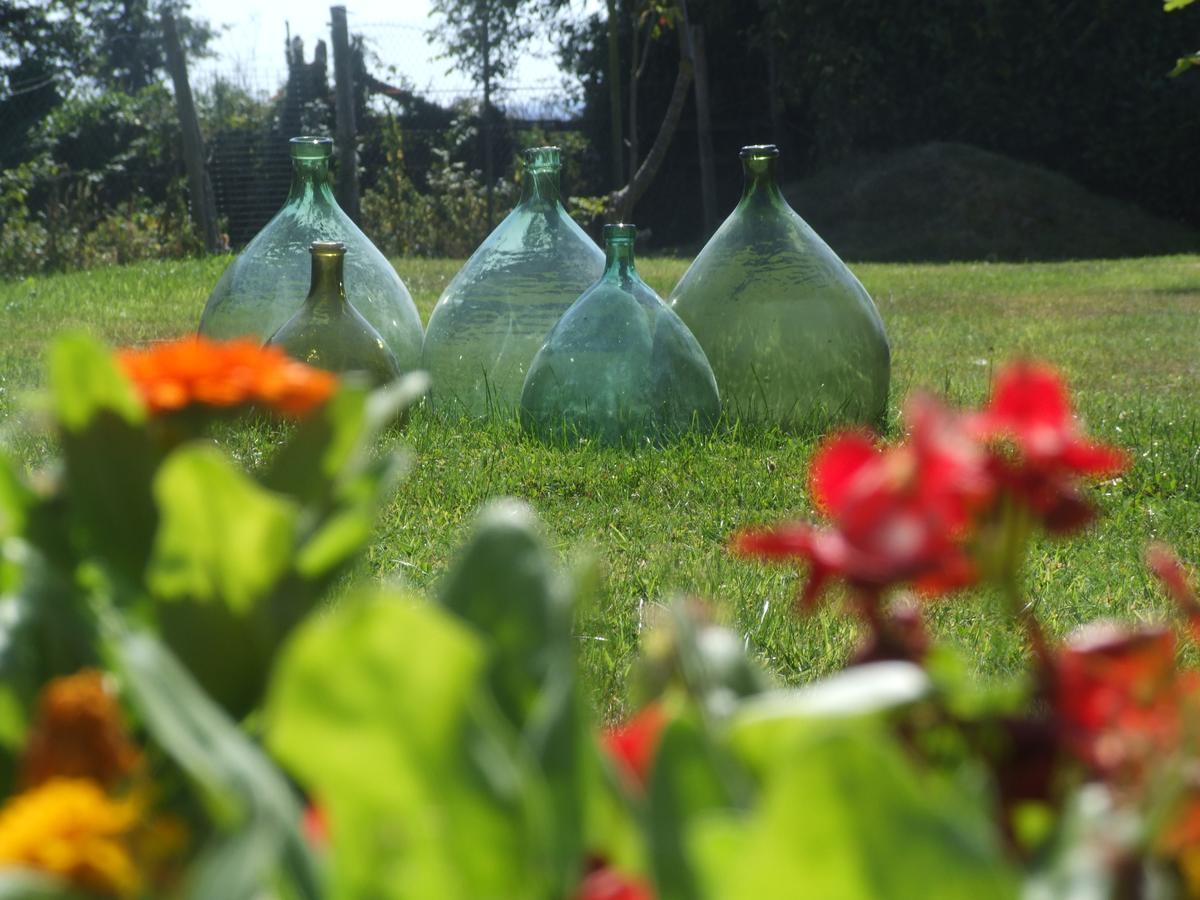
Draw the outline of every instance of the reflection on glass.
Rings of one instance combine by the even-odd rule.
[[[312,366],[339,373],[361,372],[376,385],[396,379],[401,373],[397,360],[380,335],[347,300],[344,285],[344,262],[347,252],[345,244],[338,242],[314,242],[311,246],[311,288],[301,307],[270,339],[269,344],[281,348],[292,358]]]
[[[750,146],[741,151],[746,181],[742,199],[680,280],[668,300],[702,345],[714,370],[729,418],[781,427],[789,431],[821,429],[842,422],[872,423],[884,416],[890,373],[890,350],[881,319],[870,296],[842,261],[787,203],[776,184],[777,149],[773,146]]]
[[[606,265],[602,278],[579,297],[558,322],[533,360],[521,395],[521,425],[546,440],[569,441],[585,437],[607,445],[669,442],[690,429],[712,430],[721,412],[716,380],[701,348],[684,324],[638,276],[634,261],[634,225],[610,225],[605,227]]]
[[[342,241],[348,248],[345,277],[349,301],[385,340],[403,371],[418,368],[423,335],[420,320],[412,298],[393,267],[337,205],[329,185],[329,159],[333,143],[329,138],[299,137],[290,141],[293,177],[290,193],[284,206],[227,269],[209,297],[200,322],[200,333],[216,338],[256,336],[265,341],[297,311],[309,286],[309,246],[315,241]]]
[[[525,174],[521,201],[474,253],[446,289],[432,313],[424,343],[422,367],[432,375],[431,395],[434,408],[477,418],[515,411],[530,362],[555,323],[582,291],[598,279],[604,267],[604,254],[569,216],[560,202],[560,153],[557,147],[540,147],[524,151]]]

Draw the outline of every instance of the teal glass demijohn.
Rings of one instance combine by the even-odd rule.
[[[389,262],[338,206],[329,185],[329,161],[333,141],[322,137],[297,137],[289,141],[294,179],[285,205],[229,266],[209,296],[199,324],[200,333],[217,339],[254,335],[265,341],[297,311],[308,290],[310,269],[309,246],[315,241],[340,241],[346,245],[345,284],[349,301],[388,344],[403,372],[418,368],[423,335],[420,319],[409,292]]]
[[[377,386],[397,378],[402,374],[395,356],[379,334],[347,300],[344,285],[344,261],[347,254],[346,245],[340,242],[312,242],[311,247],[311,287],[300,308],[268,341],[269,345],[278,347],[294,359],[312,366],[339,373],[360,372]]]
[[[729,418],[796,431],[821,429],[841,422],[874,423],[885,414],[890,376],[890,349],[880,316],[870,296],[842,261],[785,200],[776,183],[777,149],[773,146],[749,146],[741,151],[746,183],[741,200],[688,269],[667,300],[704,349],[713,368]]]
[[[431,401],[436,410],[478,418],[516,411],[529,364],[556,322],[582,291],[598,279],[604,267],[604,254],[567,213],[560,202],[561,157],[558,147],[539,147],[524,151],[524,177],[521,201],[484,241],[444,291],[431,314],[424,341],[422,366],[431,376]]]
[[[690,429],[711,430],[721,414],[717,384],[703,350],[684,324],[637,274],[634,261],[634,225],[605,226],[606,266],[602,278],[581,295],[556,324],[530,365],[521,396],[520,417],[524,428],[548,441],[588,438],[607,445],[669,442]]]

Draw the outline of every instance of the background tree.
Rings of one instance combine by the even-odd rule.
[[[511,72],[533,33],[534,10],[530,0],[433,0],[431,11],[440,21],[429,34],[445,48],[444,56],[454,61],[452,66],[467,75],[483,90],[480,112],[480,127],[483,146],[485,180],[487,187],[487,216],[489,230],[494,222],[494,194],[495,174],[494,131],[496,120],[493,98],[497,89]]]

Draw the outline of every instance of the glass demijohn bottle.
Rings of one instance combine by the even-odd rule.
[[[329,162],[333,141],[323,137],[297,137],[290,140],[293,179],[287,202],[229,266],[210,295],[198,326],[201,333],[218,339],[254,335],[265,341],[297,311],[309,285],[309,246],[315,241],[342,241],[347,248],[345,279],[350,304],[372,325],[391,350],[403,372],[418,368],[423,335],[420,319],[409,292],[389,262],[338,206],[329,185]]]
[[[432,312],[424,341],[422,367],[431,374],[431,400],[436,409],[477,418],[515,412],[530,362],[556,322],[581,292],[598,279],[604,267],[604,254],[567,213],[560,202],[561,156],[558,147],[538,147],[524,151],[524,179],[520,203],[489,235],[447,287]]]
[[[311,246],[311,287],[299,310],[270,338],[268,345],[279,347],[294,359],[312,366],[339,373],[362,372],[377,386],[400,377],[401,371],[395,356],[377,331],[347,300],[344,285],[344,262],[347,252],[345,244],[338,242],[313,242]]]
[[[526,430],[551,440],[587,437],[606,445],[668,442],[689,429],[712,430],[721,412],[717,384],[703,350],[684,324],[637,274],[634,262],[634,225],[607,225],[604,230],[606,245],[606,268],[600,280],[582,294],[556,324],[530,366],[521,397],[521,421]]]
[[[872,423],[882,418],[886,408],[890,373],[890,350],[880,316],[868,293],[837,255],[788,204],[776,184],[777,149],[771,145],[744,147],[741,153],[746,181],[742,198],[677,284],[668,301],[702,345],[714,370],[729,417],[747,422],[779,426],[787,431],[814,430],[844,422]]]

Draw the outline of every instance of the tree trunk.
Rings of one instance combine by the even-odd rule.
[[[701,196],[706,239],[716,228],[717,211],[715,165],[711,129],[705,37],[703,26],[696,25],[691,28],[692,46],[695,70],[695,92]]]
[[[489,30],[490,22],[485,11],[482,25],[483,59],[483,85],[484,91],[482,123],[484,143],[484,159],[486,188],[487,226],[489,234],[494,226],[494,171],[491,98],[492,84],[491,48]]]
[[[628,170],[632,173],[637,171],[639,164],[638,115],[638,85],[640,73],[638,59],[640,30],[635,22],[632,30],[629,87],[628,138],[627,137],[629,161]]]
[[[332,22],[332,37],[336,86],[336,127],[338,158],[337,194],[340,205],[350,218],[358,225],[361,221],[357,159],[352,60],[350,49],[345,6],[332,6],[331,10]]]
[[[610,221],[623,222],[630,220],[634,208],[651,184],[661,166],[678,126],[692,81],[694,68],[686,15],[679,28],[680,44],[680,61],[670,100],[662,122],[654,141],[644,160],[626,185],[611,194],[608,199],[608,210]]]
[[[165,54],[173,82],[176,107],[181,129],[184,161],[188,179],[191,213],[209,252],[217,252],[221,247],[213,191],[204,163],[203,142],[186,69],[186,62],[173,15],[164,10],[161,19]]]
[[[774,15],[770,7],[769,0],[759,0],[759,7],[763,14],[763,38],[767,68],[767,91],[770,128],[772,142],[783,150],[782,117],[782,110],[779,98],[778,73],[776,42],[774,38]]]
[[[617,4],[617,0],[607,0],[607,36],[611,142],[612,170],[612,184],[615,190],[623,183],[623,173],[622,158],[624,151],[622,135],[620,59]]]

